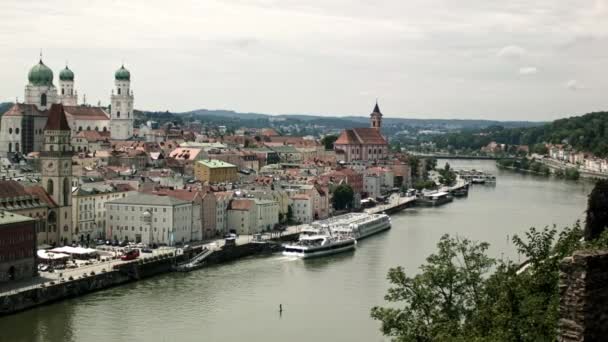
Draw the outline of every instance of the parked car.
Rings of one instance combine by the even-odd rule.
[[[137,259],[140,255],[139,250],[137,249],[133,249],[126,252],[121,256],[121,260],[123,260],[124,261]]]
[[[153,250],[152,249],[148,247],[145,247],[141,249],[141,252],[144,253],[153,253]]]

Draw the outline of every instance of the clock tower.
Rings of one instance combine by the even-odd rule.
[[[66,244],[73,239],[72,230],[72,191],[71,187],[72,181],[72,160],[71,133],[62,104],[52,104],[44,131],[44,147],[40,154],[42,179],[42,184],[49,195],[57,205],[55,218],[56,222],[47,222],[48,225],[56,224],[59,240]]]

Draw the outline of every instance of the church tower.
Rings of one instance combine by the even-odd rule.
[[[111,139],[124,140],[131,138],[133,135],[133,126],[134,122],[133,111],[133,93],[130,89],[130,72],[123,66],[115,72],[115,83],[116,89],[112,91],[111,100],[111,119],[110,121]]]
[[[382,119],[382,114],[380,111],[377,101],[376,102],[376,103],[372,113],[370,114],[370,118],[371,128],[373,128],[379,131],[381,129]]]
[[[65,106],[77,106],[77,93],[74,88],[74,74],[67,66],[59,72],[59,88],[60,96],[59,94],[60,102]]]
[[[53,83],[53,71],[43,63],[42,59],[40,59],[39,63],[33,66],[28,73],[28,83],[25,88],[25,104],[32,104],[42,111],[49,109],[51,105],[57,102],[57,91]]]
[[[72,214],[71,210],[72,200],[72,154],[71,139],[71,133],[62,104],[53,104],[50,108],[48,119],[44,131],[44,147],[40,154],[42,181],[42,185],[58,207],[55,215],[49,215],[48,226],[56,225],[59,234],[59,240],[65,243],[72,241]]]

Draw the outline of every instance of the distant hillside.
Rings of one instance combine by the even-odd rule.
[[[540,126],[530,127],[504,128],[504,126],[498,125],[479,130],[471,130],[434,137],[434,140],[438,147],[443,148],[450,146],[456,148],[468,148],[477,149],[486,145],[491,141],[495,141],[499,143],[519,145],[532,145],[544,143],[562,144],[566,143],[581,151],[590,152],[601,157],[608,157],[608,112],[595,112],[579,116],[561,119]]]
[[[337,121],[342,125],[350,123],[352,126],[341,126],[344,127],[358,127],[367,126],[370,119],[366,116],[327,116],[296,114],[291,114],[271,115],[259,113],[241,113],[229,110],[215,110],[199,109],[178,114],[208,116],[216,116],[224,118],[231,118],[248,120],[255,119],[276,119],[297,120],[305,122],[314,121],[318,124],[332,126]],[[507,128],[540,126],[547,122],[517,121],[477,120],[461,119],[414,119],[404,118],[384,117],[384,124],[404,125],[417,128],[452,129],[475,128],[481,128],[499,125]]]

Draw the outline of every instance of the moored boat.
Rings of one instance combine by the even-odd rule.
[[[447,192],[439,191],[438,192],[434,192],[422,193],[417,199],[417,204],[424,206],[437,206],[445,204],[453,201],[453,197]]]

